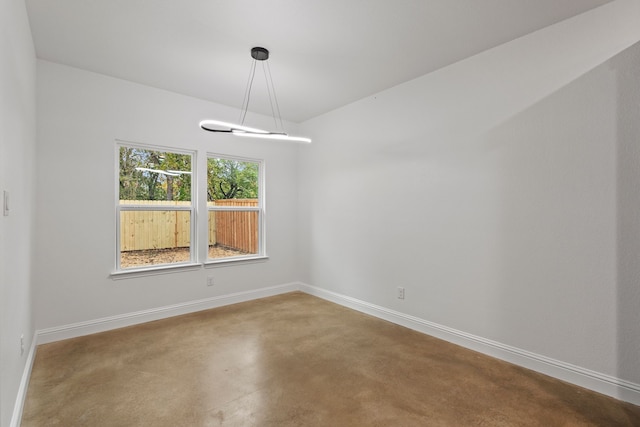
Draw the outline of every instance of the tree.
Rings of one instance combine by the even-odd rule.
[[[119,200],[136,200],[137,188],[136,168],[138,165],[133,148],[124,147],[120,147],[119,154],[119,173],[120,177],[119,182]]]
[[[162,168],[173,175],[166,175],[166,200],[173,200],[186,201],[191,200],[191,174],[186,172],[191,172],[191,156],[174,153],[164,153],[164,158],[161,164]],[[173,176],[174,172],[179,176]]]
[[[245,198],[258,198],[258,164],[253,162],[246,162],[242,161],[218,158],[210,158],[208,161],[208,200],[211,201],[224,199]]]
[[[191,155],[165,152],[122,146],[119,151],[119,164],[120,200],[191,200]]]

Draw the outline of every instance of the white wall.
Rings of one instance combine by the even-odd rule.
[[[35,54],[24,2],[20,0],[0,1],[0,192],[6,190],[10,192],[11,212],[9,217],[0,216],[0,426],[9,426],[22,374],[33,335],[31,308],[31,275],[32,227],[34,207],[34,164],[36,97],[35,92]],[[25,353],[20,355],[20,334],[25,336]]]
[[[305,248],[303,280],[312,285],[570,364],[640,384],[638,261],[638,137],[638,57],[640,48],[637,44],[613,60],[609,58],[640,40],[639,3],[626,1],[613,3],[483,53],[304,123],[301,132],[313,135],[314,143],[300,151],[300,248]],[[397,286],[406,287],[406,300],[395,299]]]
[[[44,329],[228,294],[288,283],[298,279],[296,263],[297,186],[296,146],[289,143],[236,138],[202,131],[197,123],[204,118],[216,118],[234,121],[238,114],[236,110],[196,99],[40,60],[37,64],[38,76],[38,167],[37,194],[39,205],[37,220],[35,291],[34,308],[36,329]],[[115,263],[115,139],[196,150],[203,155],[210,152],[264,159],[266,165],[267,219],[267,262],[183,272],[115,281],[109,278]],[[216,286],[206,287],[207,275],[214,275]]]
[[[616,184],[617,200],[617,328],[618,376],[640,383],[640,213],[640,44],[633,47],[615,58],[608,64],[617,81],[617,94],[616,117],[618,123],[617,130],[617,179]]]

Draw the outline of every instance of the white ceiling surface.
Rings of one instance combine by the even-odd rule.
[[[272,52],[269,61],[282,118],[296,122],[301,122],[329,111],[604,4],[609,0],[190,0],[26,0],[36,51],[39,58],[240,108],[252,60],[249,53],[252,46],[264,46]],[[265,82],[258,67],[250,110],[271,115],[269,104],[264,96]]]

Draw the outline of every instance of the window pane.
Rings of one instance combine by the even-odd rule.
[[[256,211],[209,211],[209,253],[208,258],[213,259],[250,255],[259,253],[259,243],[258,239],[259,233],[259,213]],[[257,206],[257,199],[253,201]]]
[[[130,147],[121,146],[119,150],[119,196],[120,204],[125,204],[129,201],[191,201],[191,155],[166,152]]]
[[[126,268],[186,262],[190,261],[191,221],[191,211],[175,211],[164,210],[160,211],[120,211],[120,260],[121,268]]]
[[[259,162],[243,160],[222,158],[209,158],[207,172],[207,196],[209,211],[209,234],[208,238],[209,248],[208,259],[216,259],[260,254],[261,249],[260,236],[260,226],[261,214],[255,210],[245,210],[246,207],[256,208],[260,206],[259,197],[259,180],[260,166]],[[214,210],[218,207],[235,210]]]
[[[234,199],[257,199],[259,194],[258,179],[259,164],[255,162],[218,158],[208,158],[208,178],[207,193],[208,201],[212,201]]]

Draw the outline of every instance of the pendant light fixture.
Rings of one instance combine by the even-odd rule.
[[[272,139],[306,143],[311,143],[311,138],[290,136],[284,132],[284,128],[276,96],[270,69],[267,59],[269,58],[269,51],[262,47],[255,47],[251,49],[251,56],[253,60],[242,106],[239,124],[216,120],[202,120],[199,125],[204,130],[212,132],[217,132],[230,133],[237,136],[268,139]],[[243,125],[248,110],[252,87],[258,62],[261,62],[267,86],[267,90],[273,118],[275,124],[279,131],[273,132]],[[276,120],[276,113],[277,112],[278,120]]]

